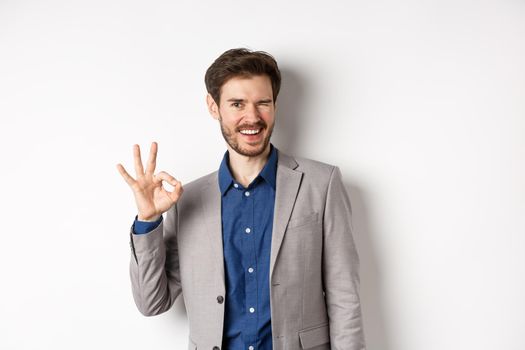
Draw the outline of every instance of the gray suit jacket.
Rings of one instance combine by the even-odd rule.
[[[279,151],[276,182],[276,193],[270,264],[270,285],[271,317],[273,348],[277,350],[322,349],[365,350],[359,294],[358,258],[352,235],[350,203],[342,182],[340,170],[336,167],[308,159],[294,158]],[[147,316],[160,314],[168,310],[182,292],[189,321],[189,349],[201,349],[212,350],[221,347],[224,316],[224,304],[219,296],[226,296],[221,219],[221,200],[217,171],[185,185],[183,194],[175,206],[170,208],[160,226],[146,235],[131,235],[132,254],[130,268],[133,296],[139,310]]]

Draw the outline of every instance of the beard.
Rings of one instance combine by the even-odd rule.
[[[269,126],[262,120],[260,120],[253,124],[243,124],[239,126],[233,130],[228,129],[222,122],[222,116],[219,115],[219,121],[223,137],[229,146],[236,152],[241,155],[251,157],[255,157],[261,155],[266,149],[270,141],[271,136],[273,131],[274,123]],[[263,131],[268,130],[267,134],[260,144],[253,148],[247,148],[240,145],[239,140],[240,136],[239,130],[248,128],[249,129],[261,129],[260,133],[265,132]]]

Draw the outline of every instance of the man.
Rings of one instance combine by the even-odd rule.
[[[263,52],[253,52],[246,49],[234,49],[224,52],[206,71],[207,104],[210,114],[218,121],[228,148],[218,170],[186,185],[184,191],[180,182],[166,172],[154,174],[158,144],[152,143],[146,169],[144,171],[138,145],[133,146],[137,179],[132,178],[119,163],[118,169],[133,191],[138,209],[138,214],[131,229],[132,254],[130,267],[133,295],[138,308],[144,315],[156,315],[168,310],[179,295],[183,294],[190,326],[189,349],[229,350],[304,349],[360,350],[365,348],[358,290],[358,258],[352,237],[350,204],[337,167],[306,159],[292,157],[277,150],[270,142],[275,120],[276,101],[280,86],[280,72],[273,57]],[[163,188],[162,181],[175,188],[170,193]]]

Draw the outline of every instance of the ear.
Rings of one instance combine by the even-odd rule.
[[[211,95],[208,93],[206,97],[206,101],[209,113],[214,119],[218,120],[220,115],[219,114],[219,108],[218,106]]]

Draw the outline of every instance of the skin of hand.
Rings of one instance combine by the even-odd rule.
[[[129,175],[122,164],[117,164],[117,169],[123,178],[130,187],[133,192],[138,210],[138,220],[143,221],[156,221],[165,212],[178,201],[183,192],[182,183],[163,170],[154,175],[156,165],[156,161],[158,146],[156,142],[152,142],[147,166],[145,172],[144,170],[140,152],[140,148],[138,144],[133,145],[134,163],[136,174],[136,179]],[[163,180],[164,181],[174,187],[172,192],[166,191],[162,185]]]

